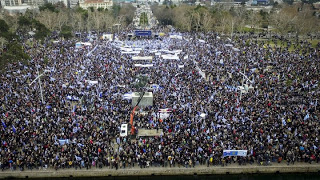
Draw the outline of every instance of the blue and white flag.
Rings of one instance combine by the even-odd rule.
[[[59,145],[69,144],[69,139],[59,139],[58,142],[59,140]]]
[[[3,128],[5,129],[7,127],[5,123],[5,122],[2,121]]]
[[[223,157],[230,156],[247,156],[247,150],[223,150]]]
[[[81,161],[83,159],[80,157],[75,155],[76,162],[77,161]]]
[[[16,132],[16,127],[15,129],[14,125],[12,125],[12,129],[15,134]]]

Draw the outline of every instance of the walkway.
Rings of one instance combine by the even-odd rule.
[[[140,168],[136,166],[133,168],[118,169],[118,170],[106,168],[98,169],[100,168],[93,168],[88,170],[84,169],[80,169],[76,170],[74,168],[70,169],[64,169],[56,171],[52,169],[43,170],[23,171],[22,172],[18,170],[14,171],[7,170],[0,173],[0,179],[11,177],[12,178],[37,178],[70,177],[84,177],[119,176],[139,176],[162,175],[191,175],[198,174],[196,175],[215,174],[226,174],[257,173],[291,173],[320,172],[320,164],[297,163],[294,165],[288,165],[284,163],[279,164],[277,163],[270,166],[262,166],[252,165],[240,166],[236,164],[232,164],[224,167],[218,166],[199,166],[199,165],[194,168],[177,167],[152,167],[140,169]]]

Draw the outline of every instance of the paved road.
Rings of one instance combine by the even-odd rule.
[[[0,179],[9,177],[24,178],[28,177],[29,178],[57,177],[83,177],[112,176],[128,176],[137,175],[141,176],[160,175],[194,175],[195,173],[199,175],[204,174],[229,174],[252,173],[278,173],[309,172],[320,172],[320,164],[297,163],[294,165],[289,165],[289,166],[285,163],[280,164],[276,163],[271,166],[262,166],[252,165],[240,166],[236,164],[232,164],[224,167],[218,166],[199,166],[199,165],[194,168],[177,167],[151,167],[142,169],[136,166],[131,168],[121,169],[121,168],[117,170],[113,169],[105,168],[100,169],[98,168],[93,168],[88,170],[84,169],[79,170],[71,169],[62,169],[57,171],[52,169],[43,170],[23,171],[24,172],[7,170],[0,173]]]

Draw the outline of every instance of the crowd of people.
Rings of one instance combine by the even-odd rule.
[[[315,49],[307,40],[295,44],[294,50],[290,50],[285,44],[279,45],[271,43],[258,42],[246,35],[238,36],[232,40],[222,37],[215,33],[180,33],[182,39],[172,39],[167,35],[157,39],[146,39],[132,40],[120,39],[115,41],[97,40],[90,46],[75,48],[76,39],[52,42],[25,44],[24,48],[31,58],[28,64],[16,63],[10,64],[0,76],[1,128],[0,165],[2,170],[55,168],[56,170],[64,168],[118,168],[159,166],[192,167],[200,165],[227,165],[231,163],[269,165],[273,163],[280,163],[285,160],[287,164],[297,162],[316,163],[320,161],[320,145],[319,141],[320,121],[319,105],[320,95],[319,82],[320,62],[319,45]],[[137,133],[141,128],[163,130],[159,136],[151,137],[125,136],[120,138],[120,124],[129,123],[132,108],[132,100],[124,98],[123,94],[141,91],[153,91],[153,105],[138,109],[133,121]],[[153,56],[152,67],[135,67],[131,54],[123,54],[119,48],[124,45],[143,48],[138,56]],[[134,84],[139,75],[147,75],[148,85],[157,84],[157,88],[137,88]],[[177,52],[178,60],[165,59],[157,53],[164,49]],[[247,150],[247,156],[223,156],[223,150]],[[168,108],[172,112],[166,117],[159,116],[159,110]]]

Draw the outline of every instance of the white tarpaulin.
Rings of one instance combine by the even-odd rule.
[[[98,84],[98,81],[85,80],[85,83],[91,84],[95,85],[93,84]]]
[[[120,47],[120,50],[123,51],[129,52],[133,51],[133,49],[128,47]]]
[[[180,41],[183,37],[180,35],[170,35],[169,37],[172,39],[180,39]]]
[[[141,52],[139,51],[121,51],[122,54],[139,54]]]
[[[233,47],[233,45],[231,44],[225,44],[226,47]]]
[[[132,60],[151,60],[154,58],[151,56],[134,56],[133,55]]]
[[[153,67],[153,64],[134,64],[135,67]]]
[[[76,48],[80,48],[84,46],[91,46],[93,45],[89,42],[77,42],[76,44]]]
[[[199,42],[204,43],[205,43],[205,40],[203,40],[199,39]]]
[[[178,60],[179,60],[179,57],[175,55],[167,54],[165,55],[160,56],[164,59]]]
[[[112,41],[113,39],[113,34],[103,34],[101,38],[104,39],[109,40],[107,41]]]
[[[233,47],[232,49],[237,52],[241,51],[239,50],[241,49],[235,48]]]

